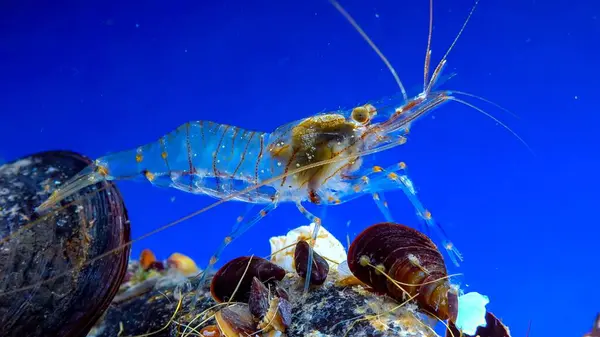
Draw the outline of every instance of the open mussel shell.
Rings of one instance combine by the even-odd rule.
[[[125,276],[129,254],[128,247],[89,264],[84,263],[129,241],[130,233],[128,217],[119,192],[112,183],[102,182],[84,189],[63,202],[63,207],[42,216],[36,214],[33,209],[40,204],[52,193],[54,189],[91,163],[89,159],[75,153],[66,151],[52,151],[35,154],[4,165],[0,168],[0,333],[5,336],[50,336],[73,337],[85,336],[111,302]]]
[[[487,323],[486,327],[478,327],[474,336],[483,337],[509,337],[511,336],[508,328],[494,315],[490,312],[487,312],[485,318]],[[461,337],[470,336],[460,332],[452,322],[449,322],[448,327],[446,331],[446,337]]]
[[[291,323],[291,306],[288,295],[284,292],[274,291],[275,296],[271,296],[269,289],[254,276],[252,283],[250,295],[248,303],[250,312],[254,316],[255,320],[259,321],[258,328],[266,332],[274,329],[284,333]],[[276,286],[277,289],[282,289]]]
[[[284,269],[273,263],[263,258],[252,256],[243,256],[230,261],[218,270],[213,277],[211,283],[211,293],[213,298],[218,302],[232,301],[233,300],[240,302],[248,302],[253,278],[255,277],[262,282],[280,281],[284,278],[286,273]]]
[[[347,261],[350,270],[358,279],[371,287],[378,292],[385,293],[401,302],[407,298],[406,292],[412,296],[418,294],[416,301],[421,309],[434,314],[441,319],[456,319],[458,302],[456,294],[446,279],[447,273],[443,258],[436,246],[428,237],[416,230],[403,225],[392,223],[380,223],[366,229],[358,235],[349,248]],[[386,277],[382,271],[395,280],[409,285],[399,285],[392,282]]]
[[[313,263],[311,271],[310,283],[313,285],[322,285],[326,280],[329,270],[329,264],[325,259],[313,250]],[[303,278],[306,278],[309,254],[309,244],[305,241],[301,240],[296,245],[294,253],[294,262],[296,270],[299,276]]]
[[[261,281],[254,277],[252,281],[250,294],[248,301],[250,311],[253,316],[259,319],[263,318],[267,312],[269,308],[269,303],[270,293],[268,289]]]
[[[258,330],[253,317],[248,308],[248,304],[242,303],[237,303],[227,306],[220,310],[215,315],[215,319],[222,334],[227,337],[233,337],[250,336],[255,335],[256,331]]]

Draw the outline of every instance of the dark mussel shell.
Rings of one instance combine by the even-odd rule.
[[[379,223],[368,228],[358,235],[351,245],[348,251],[348,265],[350,270],[359,280],[372,287],[375,291],[385,293],[400,301],[406,300],[406,296],[400,287],[391,282],[386,276],[371,266],[364,264],[365,260],[374,266],[382,267],[389,276],[399,282],[416,285],[414,286],[400,285],[412,295],[419,293],[416,300],[420,307],[436,315],[441,319],[456,319],[458,302],[456,294],[446,279],[428,283],[447,276],[446,268],[441,254],[435,245],[428,237],[416,230],[403,225],[392,223]]]
[[[215,319],[222,334],[227,337],[247,337],[256,335],[257,327],[253,317],[248,308],[248,304],[242,303],[236,303],[219,310],[215,315]]]
[[[253,316],[258,319],[262,319],[267,312],[269,308],[269,303],[270,293],[266,286],[257,278],[255,276],[252,281],[250,294],[248,299],[249,309]]]
[[[284,278],[286,273],[284,269],[273,263],[263,258],[252,256],[245,256],[234,259],[228,262],[215,273],[211,282],[211,293],[216,302],[223,302],[232,300],[231,296],[234,296],[233,300],[247,303],[249,298],[252,280],[255,277],[262,282],[279,281]]]
[[[509,330],[496,316],[489,312],[486,312],[486,327],[479,327],[477,328],[475,336],[482,337],[510,337],[510,333]],[[449,322],[448,327],[446,331],[446,337],[458,337],[469,336],[465,334],[460,332],[452,322]]]
[[[585,334],[583,337],[600,337],[600,313],[598,313],[594,322],[594,324],[591,331]]]
[[[329,270],[328,262],[321,256],[313,250],[313,263],[311,271],[310,283],[314,285],[322,285],[326,280]],[[297,243],[294,253],[294,262],[296,270],[299,276],[306,279],[309,253],[309,244],[305,241],[302,240]]]
[[[250,312],[256,320],[260,321],[258,327],[266,331],[273,329],[283,332],[291,325],[291,305],[288,300],[287,293],[285,293],[284,297],[279,296],[280,292],[274,290],[275,296],[271,296],[269,289],[260,281],[254,276],[252,283],[250,295],[248,302]],[[277,286],[274,286],[278,289],[282,289]]]
[[[282,288],[278,286],[276,287],[275,288],[275,296],[282,298],[288,301],[290,301],[290,298],[288,293]]]
[[[151,263],[150,264],[147,270],[152,270],[161,271],[165,270],[165,268],[163,262],[159,261],[155,261]]]
[[[130,231],[127,213],[118,190],[112,183],[102,182],[87,188],[67,199],[63,205],[70,201],[76,201],[71,205],[51,212],[46,216],[38,216],[33,210],[53,192],[58,183],[64,182],[91,163],[89,159],[75,153],[66,151],[52,151],[35,154],[0,167],[0,335],[5,336],[50,336],[73,337],[85,336],[108,306],[117,292],[126,273],[130,247],[118,251],[88,265],[84,263],[129,241]]]

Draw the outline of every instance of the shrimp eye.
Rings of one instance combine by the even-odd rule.
[[[366,107],[357,107],[352,110],[352,112],[351,116],[353,120],[361,124],[365,124],[369,122],[371,118],[369,111]]]

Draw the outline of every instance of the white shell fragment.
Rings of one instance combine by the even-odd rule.
[[[489,299],[487,296],[474,292],[469,292],[469,293],[459,296],[458,301],[458,314],[456,322],[456,327],[462,332],[468,335],[475,335],[478,327],[486,327],[486,322],[485,318],[486,314],[486,310],[485,306],[489,303]]]
[[[290,231],[284,236],[278,236],[270,238],[271,254],[271,261],[285,269],[288,272],[295,272],[294,260],[293,262],[295,246],[298,241],[303,240],[309,242],[314,228],[314,223],[311,223],[310,226],[301,226]],[[338,240],[321,225],[319,232],[314,248],[317,253],[326,259],[331,269],[337,269],[337,264],[331,262],[330,260],[340,263],[346,259],[346,251],[340,241]],[[289,247],[283,250],[281,250],[285,247]]]
[[[349,268],[347,260],[344,260],[338,265],[337,270],[340,277],[348,277],[353,276]]]

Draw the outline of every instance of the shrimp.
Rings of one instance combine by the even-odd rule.
[[[202,274],[203,278],[213,269],[224,249],[282,203],[294,203],[296,207],[315,227],[311,241],[307,276],[312,266],[312,249],[321,225],[321,219],[313,214],[305,206],[308,202],[317,205],[338,205],[369,194],[387,220],[393,221],[383,193],[401,189],[414,207],[419,218],[438,235],[451,260],[457,265],[464,258],[417,196],[412,182],[406,174],[406,165],[402,162],[385,169],[377,165],[365,166],[366,155],[387,150],[405,143],[412,124],[448,101],[454,101],[465,105],[491,118],[511,132],[509,128],[481,109],[459,97],[465,96],[492,103],[482,98],[463,92],[435,89],[449,54],[461,35],[477,5],[476,1],[458,34],[442,59],[430,75],[431,43],[433,15],[433,4],[431,0],[428,42],[425,59],[423,90],[419,95],[409,98],[396,72],[383,54],[338,2],[330,0],[333,5],[350,23],[379,56],[391,72],[402,94],[402,100],[396,104],[382,104],[378,107],[370,103],[350,109],[322,113],[285,124],[271,132],[250,131],[233,126],[204,121],[188,122],[152,143],[99,158],[59,188],[35,210],[40,214],[50,212],[54,206],[86,187],[104,180],[125,180],[142,178],[154,185],[212,197],[219,200],[216,204],[228,200],[235,200],[253,205],[261,205],[261,210],[248,217],[239,217],[229,234],[224,238]],[[308,278],[304,286],[307,291],[309,283]],[[513,132],[519,140],[524,141]]]

